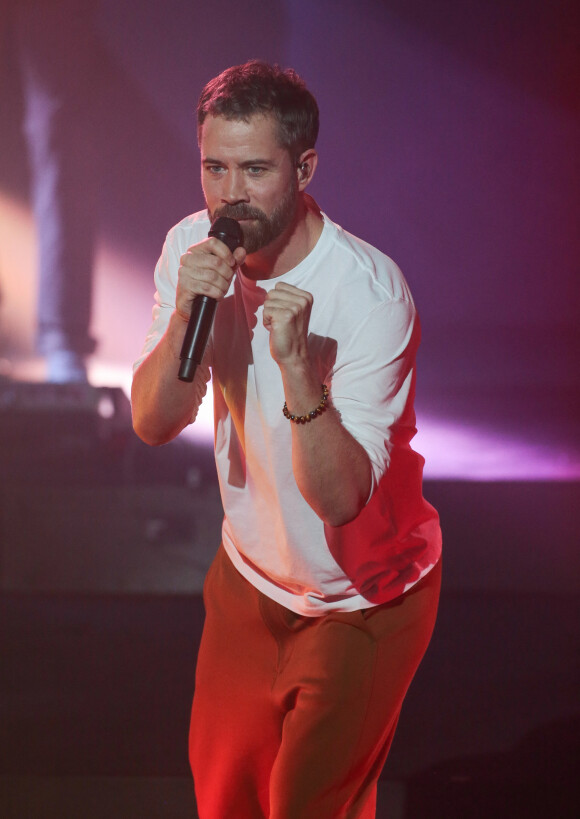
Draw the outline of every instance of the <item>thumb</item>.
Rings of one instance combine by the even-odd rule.
[[[247,254],[244,248],[240,246],[234,250],[233,255],[235,259],[238,266],[243,264],[246,258]]]

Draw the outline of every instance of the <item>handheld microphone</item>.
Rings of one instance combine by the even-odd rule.
[[[192,311],[189,320],[180,355],[181,360],[178,376],[180,380],[187,382],[193,381],[196,368],[201,363],[205,350],[211,329],[217,304],[216,300],[207,296],[199,295],[193,299]],[[224,243],[232,252],[238,247],[243,246],[243,234],[241,226],[236,220],[226,217],[220,217],[213,223],[208,234],[209,237],[215,237]]]

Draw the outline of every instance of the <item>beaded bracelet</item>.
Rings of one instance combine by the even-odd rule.
[[[287,407],[287,403],[285,402],[282,410],[285,417],[292,422],[298,424],[303,424],[308,423],[315,418],[323,413],[326,409],[326,404],[329,394],[328,388],[324,383],[321,386],[323,392],[321,400],[318,406],[313,410],[305,415],[298,416],[290,413]]]

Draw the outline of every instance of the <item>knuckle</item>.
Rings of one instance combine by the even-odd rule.
[[[202,280],[199,284],[199,288],[201,292],[201,295],[206,295],[211,296],[215,291],[213,285],[209,281]]]

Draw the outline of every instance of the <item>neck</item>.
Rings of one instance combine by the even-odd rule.
[[[259,280],[275,278],[282,275],[297,266],[312,250],[316,244],[322,232],[323,223],[320,211],[314,200],[308,194],[302,194],[299,198],[295,218],[284,233],[270,244],[253,254],[247,257],[242,267],[243,272],[246,277],[253,280]]]

